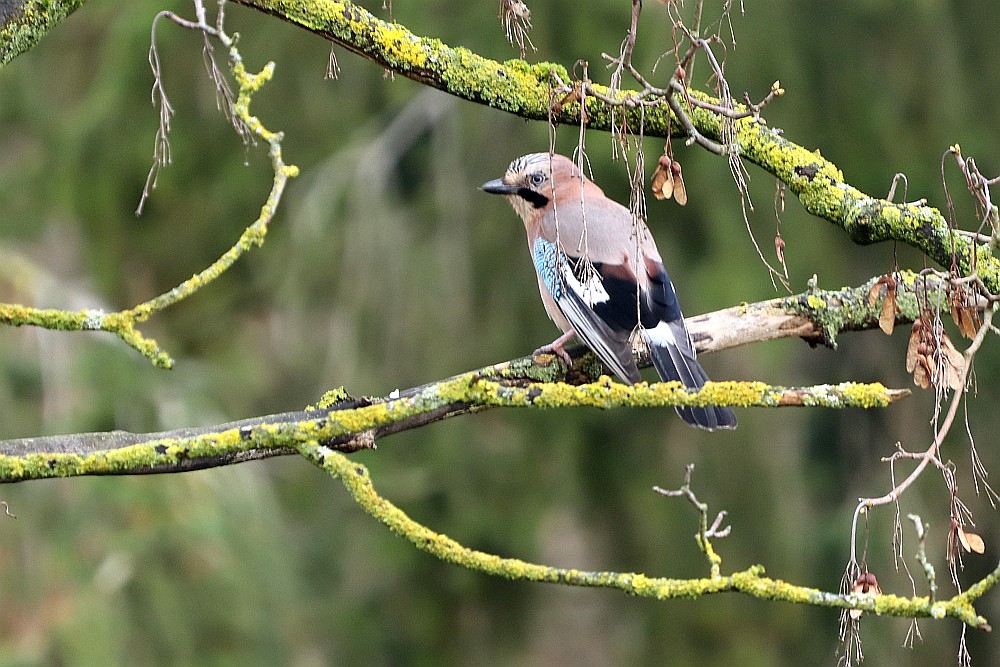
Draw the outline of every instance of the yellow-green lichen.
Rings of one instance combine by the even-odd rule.
[[[577,385],[542,382],[508,385],[471,373],[438,384],[406,397],[387,400],[352,408],[332,409],[322,418],[267,421],[200,434],[171,437],[152,436],[147,440],[129,434],[130,442],[115,444],[115,434],[108,434],[107,445],[85,456],[59,451],[0,459],[0,479],[7,481],[36,478],[120,472],[153,468],[189,460],[239,454],[251,449],[298,448],[309,442],[330,442],[355,436],[385,425],[402,422],[413,417],[456,406],[553,408],[558,407],[590,407],[595,408],[727,405],[740,407],[800,404],[833,407],[880,407],[899,396],[879,385],[856,385],[822,386],[788,390],[755,382],[708,382],[700,391],[687,390],[675,382],[629,385],[615,382],[605,375],[596,382]],[[347,395],[340,389],[325,396],[321,404],[333,406]]]
[[[727,591],[737,591],[755,598],[838,608],[860,608],[874,613],[906,617],[943,617],[951,615],[974,627],[989,628],[984,618],[977,616],[963,594],[950,601],[930,605],[927,597],[904,598],[891,595],[865,596],[835,594],[764,577],[764,567],[757,565],[731,575],[688,579],[670,579],[625,572],[590,572],[573,568],[558,568],[495,555],[467,548],[444,534],[438,533],[414,521],[401,510],[376,492],[366,468],[343,455],[321,448],[314,442],[304,442],[300,449],[301,453],[343,483],[357,503],[369,514],[418,548],[446,561],[467,569],[509,579],[618,589],[629,594],[663,600],[690,598]]]
[[[0,30],[0,67],[18,55],[28,50],[60,22],[83,4],[83,0],[26,0],[15,10],[11,8]]]
[[[826,301],[822,298],[817,295],[813,294],[809,294],[806,299],[807,305],[814,310],[818,310],[825,309],[827,305]]]
[[[400,420],[416,412],[407,401],[395,401],[386,403],[378,403],[353,409],[332,411],[327,416],[321,432],[315,435],[323,439],[333,438],[360,433],[380,425],[386,424],[396,420]]]
[[[352,398],[344,386],[340,386],[324,393],[319,400],[316,407],[320,409],[327,409],[342,401],[350,400]],[[311,406],[306,409],[313,409]]]
[[[845,383],[838,385],[838,389],[843,396],[845,401],[850,405],[865,408],[886,407],[891,401],[888,399],[887,388],[880,383],[877,382],[869,384],[855,383]]]

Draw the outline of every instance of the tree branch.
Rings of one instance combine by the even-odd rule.
[[[4,65],[18,55],[30,49],[54,27],[83,4],[85,0],[5,0],[0,3],[0,66]]]
[[[894,239],[918,249],[946,268],[954,262],[961,275],[970,275],[975,270],[992,293],[1000,293],[1000,263],[987,246],[954,231],[939,210],[928,206],[893,202],[866,194],[846,182],[841,171],[818,153],[786,140],[779,130],[770,128],[752,116],[730,120],[699,103],[719,106],[720,101],[700,91],[690,89],[675,98],[700,134],[720,141],[724,120],[733,124],[739,155],[774,175],[796,195],[808,212],[840,226],[855,243],[867,244]],[[400,24],[382,21],[366,10],[347,1],[317,0],[307,3],[290,0],[234,0],[304,28],[401,75],[456,96],[529,119],[576,125],[581,124],[579,102],[568,103],[550,111],[550,94],[557,81],[571,80],[565,66],[544,62],[532,65],[520,59],[497,62],[460,47],[451,47],[435,39],[417,36]],[[612,131],[623,123],[631,127],[643,126],[645,136],[685,136],[666,104],[649,107],[609,106],[595,96],[586,96],[585,128]],[[610,98],[625,100],[636,92],[610,89],[590,82],[591,88]]]
[[[172,368],[174,361],[153,339],[147,338],[135,327],[154,314],[190,296],[219,277],[247,252],[262,245],[289,179],[299,175],[298,167],[283,162],[281,143],[284,133],[268,130],[258,118],[250,113],[251,98],[273,75],[274,63],[269,63],[258,73],[248,72],[233,38],[221,31],[221,16],[218,28],[208,25],[202,15],[200,23],[187,21],[169,12],[161,12],[156,18],[167,18],[186,28],[202,31],[207,39],[209,35],[218,39],[227,48],[230,70],[238,86],[237,98],[232,101],[228,85],[216,69],[213,57],[207,52],[206,59],[211,65],[210,76],[225,100],[224,112],[245,143],[257,137],[267,143],[274,175],[271,189],[257,219],[247,226],[235,244],[209,266],[166,292],[126,310],[110,313],[95,309],[72,311],[34,308],[17,304],[0,303],[0,324],[15,326],[29,325],[64,331],[102,331],[112,333],[160,368]],[[144,202],[154,188],[157,169],[167,164],[169,152],[167,138],[170,117],[168,112],[165,121],[162,113],[154,163],[147,180],[137,214],[141,212]],[[163,91],[155,34],[155,19],[149,60],[155,77],[153,103],[167,111],[170,107]]]
[[[716,573],[706,578],[676,579],[621,572],[594,572],[541,565],[474,550],[413,520],[400,509],[376,492],[366,467],[314,442],[307,441],[299,444],[299,452],[316,465],[342,482],[358,504],[373,517],[420,549],[440,559],[467,569],[510,579],[598,588],[617,589],[632,595],[657,599],[691,599],[722,592],[738,592],[754,598],[845,609],[858,609],[882,615],[910,618],[928,617],[935,618],[953,617],[973,628],[990,631],[989,622],[975,611],[973,603],[1000,580],[1000,566],[966,593],[945,601],[933,601],[927,597],[906,598],[894,595],[837,594],[765,577],[763,567],[759,565],[725,576]]]
[[[675,383],[624,385],[601,376],[601,364],[582,348],[574,349],[571,369],[553,354],[516,359],[382,397],[351,398],[342,388],[326,395],[318,407],[205,427],[141,434],[120,431],[28,438],[0,442],[0,482],[67,476],[181,472],[294,453],[303,442],[316,441],[329,448],[347,452],[373,447],[377,439],[455,416],[498,407],[590,407],[602,409],[629,406],[725,405],[743,407],[882,407],[909,394],[908,390],[888,389],[880,384],[847,383],[800,388],[776,387],[756,382],[710,382],[699,391],[689,391]],[[838,332],[878,328],[879,304],[869,304],[867,295],[874,280],[860,287],[834,291],[819,290],[702,315],[688,320],[697,349],[705,353],[777,338],[800,337],[815,343],[834,345]],[[922,285],[913,274],[903,274],[897,294],[898,321],[910,321],[920,313],[914,291]],[[636,353],[641,366],[649,366],[647,355],[641,350]]]

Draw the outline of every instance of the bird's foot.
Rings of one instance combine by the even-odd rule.
[[[533,356],[537,356],[541,354],[554,354],[564,361],[568,368],[572,368],[573,364],[571,356],[564,350],[563,345],[571,339],[575,334],[575,330],[570,330],[552,342],[537,349],[533,352]]]

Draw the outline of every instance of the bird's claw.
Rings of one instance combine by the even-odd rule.
[[[533,357],[545,354],[555,354],[566,364],[567,368],[572,368],[573,364],[572,357],[564,350],[563,346],[574,334],[573,330],[556,339],[551,343],[540,347],[533,352]]]

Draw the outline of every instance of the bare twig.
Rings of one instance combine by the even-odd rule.
[[[932,464],[940,470],[945,469],[938,455],[941,444],[951,428],[963,395],[965,383],[972,365],[971,361],[982,344],[989,330],[994,311],[991,309],[986,311],[983,324],[974,340],[964,354],[966,362],[961,379],[961,387],[955,391],[947,413],[938,428],[927,450],[919,454],[909,454],[900,449],[887,460],[894,461],[900,458],[913,458],[918,460],[918,464],[910,474],[884,495],[876,498],[861,498],[855,509],[851,532],[851,550],[850,563],[858,563],[856,551],[858,521],[861,515],[872,508],[894,502],[916,481],[927,467]]]
[[[715,551],[711,542],[711,538],[725,538],[731,533],[731,524],[722,529],[720,527],[727,513],[723,510],[718,513],[710,527],[708,523],[708,504],[698,500],[691,487],[691,478],[694,468],[694,464],[687,464],[683,483],[680,488],[673,490],[667,490],[654,485],[653,490],[665,496],[672,497],[686,497],[700,514],[700,525],[699,530],[695,537],[699,547],[709,561],[712,579],[718,579],[721,575],[721,558]]]
[[[523,0],[500,0],[499,7],[499,18],[507,39],[512,46],[516,45],[519,50],[519,57],[523,59],[526,54],[526,48],[530,47],[532,51],[536,51],[528,33],[531,29],[530,11]]]

